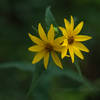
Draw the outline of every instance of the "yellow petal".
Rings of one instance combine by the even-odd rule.
[[[43,46],[35,45],[36,46],[32,46],[28,48],[28,50],[34,52],[38,52],[44,49],[44,47]]]
[[[74,45],[76,47],[80,50],[87,52],[89,52],[89,50],[86,46],[79,42],[75,42]]]
[[[74,51],[72,46],[69,47],[69,51],[72,61],[73,64],[74,62]]]
[[[59,58],[56,53],[52,51],[51,54],[52,58],[56,65],[60,67],[62,70],[63,68],[63,67]]]
[[[70,31],[73,31],[74,27],[74,20],[72,16],[71,17],[71,22],[70,27]]]
[[[67,47],[63,47],[62,49],[61,56],[62,60],[67,54]]]
[[[76,36],[75,37],[75,41],[86,41],[92,38],[92,37],[85,35],[78,35]]]
[[[74,52],[77,56],[83,60],[84,58],[81,52],[78,48],[74,47],[73,46]]]
[[[38,31],[40,36],[42,40],[47,41],[47,38],[45,33],[43,29],[41,24],[39,24],[38,27]]]
[[[45,69],[47,69],[49,58],[49,52],[47,52],[46,54],[45,52],[44,59],[44,65]]]
[[[80,33],[80,32],[82,29],[84,22],[83,21],[79,23],[74,30],[73,33],[76,34]]]
[[[66,55],[65,57],[70,57],[70,55]]]
[[[33,62],[32,60],[32,64],[34,64],[38,62],[44,57],[45,53],[45,51],[42,51],[38,53],[34,56]]]
[[[61,52],[62,50],[62,46],[61,45],[57,45],[57,43],[53,48],[54,51]]]
[[[43,45],[43,41],[38,38],[37,37],[32,35],[29,33],[28,34],[31,40],[35,43],[39,45]]]
[[[62,44],[64,40],[64,39],[63,35],[62,37],[59,37],[54,40],[56,44]]]
[[[69,22],[67,19],[64,19],[64,23],[65,23],[66,30],[69,30],[70,23]]]
[[[49,41],[53,41],[54,39],[54,29],[52,23],[48,32],[48,39]]]
[[[68,40],[66,38],[61,46],[68,46]]]
[[[63,27],[59,27],[59,28],[64,36],[67,36],[67,32],[66,31]]]
[[[54,50],[55,51],[56,51],[60,53],[61,53],[63,46],[61,44],[63,43],[59,44],[55,43],[54,48],[53,46]]]

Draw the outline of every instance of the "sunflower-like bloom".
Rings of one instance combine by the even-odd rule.
[[[66,19],[64,19],[65,24],[65,28],[61,27],[58,28],[62,31],[62,32],[64,39],[63,43],[62,44],[63,48],[62,51],[61,56],[63,59],[66,55],[68,50],[70,55],[70,56],[72,60],[72,63],[74,63],[74,54],[78,56],[79,58],[84,59],[84,57],[81,52],[81,51],[88,52],[89,52],[88,48],[81,43],[81,42],[86,41],[90,39],[91,39],[91,37],[86,35],[79,35],[80,32],[83,26],[83,21],[78,24],[74,30],[74,20],[72,16],[71,17],[71,22],[70,22]]]
[[[52,23],[49,30],[47,36],[46,35],[40,23],[38,26],[38,32],[41,39],[37,38],[38,37],[31,35],[29,32],[29,35],[30,39],[37,45],[34,45],[28,48],[30,50],[28,51],[36,52],[36,56],[35,54],[33,61],[32,60],[32,64],[34,64],[38,62],[43,58],[44,58],[44,66],[46,70],[47,68],[48,62],[49,60],[49,56],[51,52],[51,54],[52,58],[55,64],[61,68],[63,68],[60,60],[56,53],[56,52],[60,52],[61,49],[60,48],[61,46],[59,44],[59,40],[60,42],[62,38],[58,37],[60,38],[56,38],[54,41],[55,34],[54,33],[54,29]]]

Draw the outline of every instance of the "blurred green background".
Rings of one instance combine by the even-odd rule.
[[[100,0],[0,0],[0,100],[100,100],[99,92],[100,86],[100,31]],[[43,26],[46,26],[45,18],[46,16],[45,12],[49,5],[50,7],[54,17],[58,25],[64,25],[64,23],[63,19],[65,18],[70,19],[70,15],[74,16],[75,22],[77,24],[82,20],[83,20],[85,24],[81,33],[84,34],[84,33],[89,35],[93,37],[93,39],[87,42],[86,43],[86,44],[90,50],[90,54],[83,53],[85,57],[85,58],[84,62],[79,60],[79,64],[81,69],[81,71],[86,80],[85,81],[81,80],[77,71],[75,68],[75,65],[71,64],[70,60],[68,60],[68,64],[66,59],[65,58],[63,62],[65,66],[63,71],[59,70],[54,64],[49,65],[47,71],[44,71],[44,73],[40,79],[36,84],[37,84],[36,88],[32,92],[28,98],[27,94],[31,85],[33,75],[36,71],[34,71],[35,67],[39,67],[41,65],[32,65],[31,62],[33,58],[33,53],[30,53],[27,49],[28,47],[32,45],[32,43],[28,36],[27,32],[31,32],[36,35],[38,35],[33,27],[32,29],[32,25],[37,28],[38,23],[41,22]],[[94,90],[87,88],[92,84],[94,88],[96,86]],[[35,76],[35,77],[37,81],[37,76]],[[41,77],[41,73],[39,73],[40,75]]]

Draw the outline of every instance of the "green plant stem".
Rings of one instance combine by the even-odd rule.
[[[39,65],[38,63],[36,67],[35,65],[35,70],[32,77],[32,81],[31,85],[27,94],[27,97],[29,97],[31,93],[34,93],[34,89],[35,90],[37,86],[40,81],[40,80],[43,75],[44,71],[43,66],[40,65],[44,65],[40,63]]]
[[[74,61],[76,62],[74,63],[79,74],[81,78],[83,78],[82,73],[80,67],[78,63],[78,61]]]

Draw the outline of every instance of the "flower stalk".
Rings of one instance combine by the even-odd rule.
[[[42,79],[42,74],[43,76],[45,69],[44,71],[43,63],[41,62],[37,64],[36,64],[34,72],[33,72],[31,85],[28,91],[27,96],[28,98],[31,94],[32,92],[34,95],[35,90],[38,85],[38,82],[39,84],[41,77]]]

